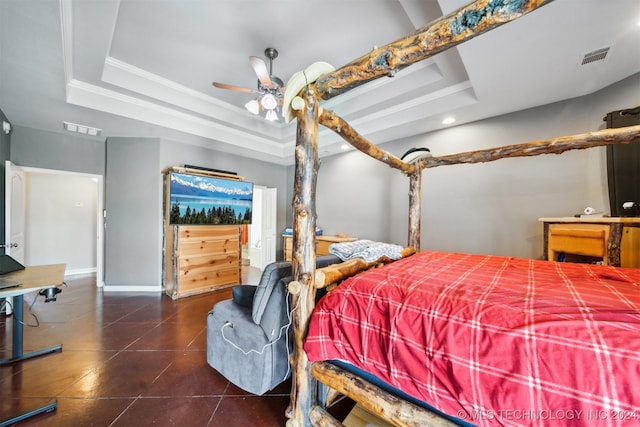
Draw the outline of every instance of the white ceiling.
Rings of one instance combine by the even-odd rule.
[[[376,47],[404,37],[429,22],[469,2],[465,0],[139,0],[0,0],[0,107],[14,125],[61,132],[63,120],[104,129],[101,136],[152,136],[208,146],[215,149],[285,165],[292,163],[296,124],[270,123],[247,112],[243,106],[253,95],[213,88],[213,81],[255,89],[258,82],[247,58],[252,55],[263,57],[265,48],[274,46],[280,54],[273,64],[274,74],[286,82],[292,74],[317,61],[326,61],[338,68]],[[381,78],[322,104],[338,113],[363,135],[378,144],[438,129],[444,116],[455,115],[458,124],[584,95],[640,72],[640,0],[557,0],[515,21],[399,72],[394,78]],[[325,129],[320,138],[321,156],[340,152],[341,139]],[[585,53],[610,46],[606,59],[583,66],[579,64]]]

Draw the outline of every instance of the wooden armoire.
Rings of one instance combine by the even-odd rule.
[[[242,179],[239,177],[183,168],[172,167],[164,171],[164,209],[163,287],[167,295],[174,299],[198,294],[231,286],[240,282],[241,275],[240,270],[241,266],[240,225],[201,225],[173,224],[169,221],[170,211],[169,195],[170,173],[174,172],[198,174],[223,177],[227,179]]]

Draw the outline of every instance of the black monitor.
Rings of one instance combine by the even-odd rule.
[[[21,270],[25,269],[25,266],[20,263],[10,256],[2,254],[4,255],[0,255],[0,275],[1,275]]]

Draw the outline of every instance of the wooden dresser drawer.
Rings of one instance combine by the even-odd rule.
[[[549,231],[549,249],[555,253],[563,252],[580,255],[604,258],[606,251],[608,228],[607,226],[596,226],[596,228],[580,228],[552,227]]]

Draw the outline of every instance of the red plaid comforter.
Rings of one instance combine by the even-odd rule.
[[[630,426],[640,425],[640,269],[626,269],[584,264],[560,263],[492,256],[425,251],[349,279],[321,300],[313,315],[304,347],[311,361],[338,359],[348,362],[446,413],[478,425],[575,425]]]

